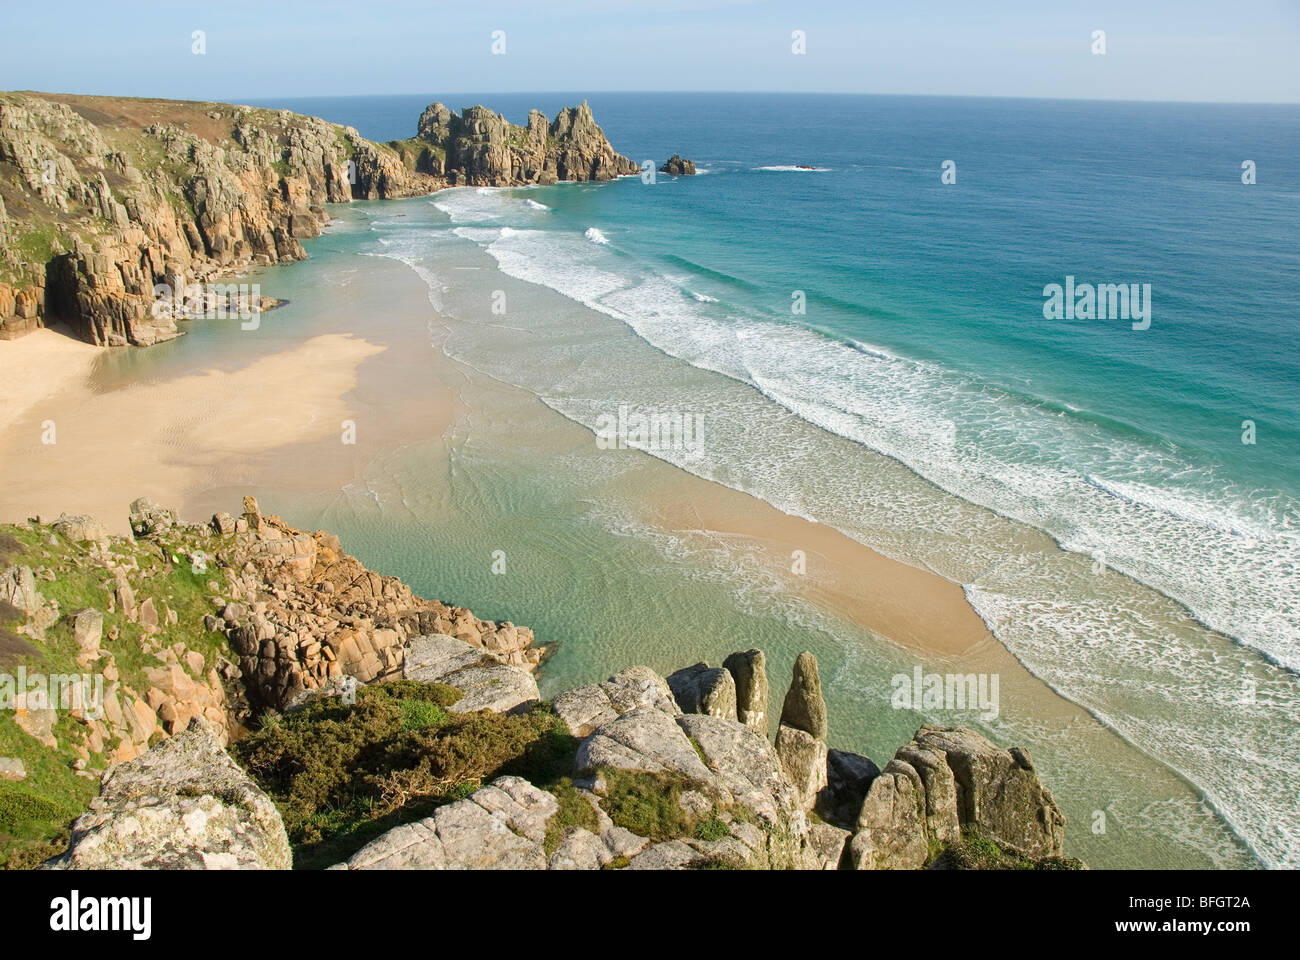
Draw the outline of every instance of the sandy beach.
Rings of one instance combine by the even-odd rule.
[[[689,499],[666,497],[651,505],[657,525],[678,532],[704,532],[717,537],[746,539],[758,545],[775,570],[783,572],[790,589],[907,649],[929,657],[962,658],[996,644],[989,630],[966,600],[960,586],[933,573],[890,559],[832,528],[783,513],[762,500],[697,479]]]
[[[189,520],[215,509],[229,509],[240,492],[268,486],[329,494],[349,482],[364,458],[445,433],[462,413],[456,385],[468,372],[436,349],[414,350],[409,335],[380,326],[365,337],[330,331],[232,370],[208,369],[165,380],[143,380],[103,391],[94,381],[95,364],[104,351],[50,329],[0,346],[0,397],[7,415],[0,433],[0,457],[23,466],[0,479],[0,516],[12,519],[77,511],[99,516],[114,532],[127,533],[126,505],[141,495],[182,509]],[[758,544],[795,591],[905,648],[929,657],[957,658],[996,643],[957,585],[935,574],[890,559],[827,527],[785,514],[758,499],[654,463],[646,468],[665,474],[651,485],[646,516],[663,529],[745,538]],[[379,264],[397,313],[421,308],[418,284],[397,268]],[[795,550],[806,556],[806,574],[790,574]],[[395,408],[421,411],[418,420],[388,415]],[[364,443],[344,443],[347,420]],[[41,425],[53,422],[53,443],[41,442],[50,435]]]
[[[206,370],[165,382],[142,382],[106,393],[96,393],[89,379],[99,349],[51,331],[40,331],[20,341],[0,344],[0,379],[5,380],[5,424],[0,434],[0,458],[22,469],[7,469],[0,483],[0,515],[10,520],[69,512],[85,512],[102,519],[113,533],[128,533],[126,506],[138,496],[148,496],[163,504],[180,504],[194,487],[252,481],[249,459],[283,446],[339,435],[351,409],[345,395],[355,386],[358,366],[383,348],[360,338],[333,334],[312,338],[293,349],[268,356],[233,372]],[[9,382],[8,370],[19,374]]]
[[[102,353],[101,349],[76,339],[62,327],[38,330],[17,340],[0,342],[0,409],[5,427],[11,426],[32,407],[65,390],[85,385]]]
[[[299,525],[352,526],[344,545],[359,555],[379,553],[378,568],[417,583],[425,595],[474,604],[486,613],[539,627],[563,648],[575,623],[592,634],[583,655],[622,664],[656,650],[660,635],[628,637],[618,603],[612,620],[593,611],[594,628],[572,618],[573,598],[563,570],[532,584],[511,579],[496,606],[474,596],[474,582],[439,564],[462,510],[487,511],[476,520],[479,537],[452,552],[461,558],[494,548],[537,536],[518,493],[478,500],[477,472],[502,470],[541,482],[561,464],[593,465],[591,431],[549,410],[534,394],[492,378],[442,352],[447,320],[430,311],[426,284],[402,264],[375,258],[356,268],[326,264],[285,283],[294,302],[277,315],[266,340],[218,336],[203,344],[203,328],[156,353],[137,351],[142,364],[105,362],[114,356],[51,330],[0,345],[5,420],[0,428],[0,518],[89,512],[118,533],[127,533],[127,505],[141,495],[178,509],[187,522],[238,507],[240,495],[253,493],[269,513],[297,514]],[[1044,730],[1063,731],[1092,758],[1109,757],[1114,769],[1131,769],[1135,754],[1111,732],[1036,678],[987,630],[956,582],[889,558],[826,526],[788,515],[761,500],[690,474],[656,458],[636,456],[603,482],[593,477],[579,495],[633,504],[646,527],[710,540],[747,557],[759,556],[784,591],[902,651],[905,665],[1000,676],[1003,702]],[[850,682],[850,700],[835,701],[836,743],[859,748],[896,735],[880,728],[880,693]],[[543,539],[561,538],[564,559],[582,567],[599,607],[600,577],[589,568],[586,550],[604,549],[564,523],[566,504],[556,503],[563,516],[539,518]],[[1078,810],[1104,806],[1112,786],[1095,784],[1087,771],[1054,767]],[[1161,767],[1143,764],[1143,789],[1168,797],[1185,789]],[[719,610],[711,641],[744,647],[744,624]],[[829,668],[840,659],[825,638],[799,636],[791,642],[817,649]],[[44,422],[54,421],[55,443],[41,443]],[[346,420],[356,426],[356,444],[342,442]],[[795,550],[805,555],[804,573],[792,571]],[[692,635],[687,631],[669,630],[663,642]]]

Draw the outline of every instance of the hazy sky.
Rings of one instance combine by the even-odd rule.
[[[64,0],[56,4],[6,2],[0,16],[0,88],[221,100],[386,93],[666,90],[814,91],[1168,100],[1300,101],[1300,0],[1139,0],[1080,2],[993,0],[751,2],[747,0],[495,0],[439,2],[232,0],[210,3]],[[1092,53],[1094,30],[1106,31],[1106,55]],[[791,53],[794,30],[806,33],[806,54]],[[196,29],[206,33],[206,55],[191,53]],[[505,55],[492,54],[493,31],[505,31]]]

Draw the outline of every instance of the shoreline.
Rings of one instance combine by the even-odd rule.
[[[50,509],[94,513],[116,532],[125,526],[126,504],[139,495],[179,506],[188,517],[228,508],[233,494],[256,493],[268,510],[285,515],[346,503],[339,489],[360,476],[363,467],[400,456],[411,443],[439,443],[474,407],[463,402],[463,382],[476,382],[477,372],[440,350],[439,314],[431,308],[425,283],[406,263],[370,258],[355,269],[359,286],[342,298],[335,289],[314,294],[324,307],[294,295],[282,329],[267,325],[277,336],[309,338],[287,350],[240,338],[229,354],[243,353],[232,369],[229,355],[212,358],[227,374],[191,372],[158,380],[135,380],[96,395],[92,387],[75,385],[48,401],[63,410],[83,410],[101,432],[86,458],[64,448],[59,455],[92,464],[87,475],[65,471],[61,490],[41,492]],[[956,582],[883,556],[828,527],[788,515],[746,494],[695,476],[653,457],[637,472],[653,482],[636,484],[644,513],[667,528],[687,532],[701,528],[759,544],[777,569],[788,573],[791,548],[807,551],[808,578],[785,577],[794,593],[911,654],[929,670],[940,663],[959,663],[962,670],[1002,673],[1004,698],[1013,687],[1017,710],[1050,731],[1070,731],[1093,742],[1074,758],[1138,757],[1154,784],[1176,779],[1196,793],[1188,778],[1134,745],[1033,674],[984,625]],[[317,408],[287,431],[268,427],[263,405],[311,383],[312,400],[298,394],[299,410]],[[537,407],[560,436],[587,445],[591,432],[551,410],[526,391],[490,378],[494,389]],[[133,467],[133,474],[150,476],[157,488],[111,478],[120,492],[107,491],[92,471],[141,453],[159,472]],[[237,409],[217,418],[218,428],[193,430],[184,409],[237,396],[244,387]],[[300,349],[323,339],[331,371],[304,375]],[[352,448],[338,443],[338,422],[342,417],[356,419],[365,443]],[[691,515],[660,503],[671,491],[684,491],[701,506]],[[527,601],[514,608],[492,610],[489,615],[533,625]],[[0,485],[0,512],[11,514],[15,484],[7,477]],[[12,455],[15,423],[0,431],[0,453]],[[121,412],[141,412],[144,436],[133,435],[134,420]],[[238,415],[262,411],[262,431]],[[409,579],[404,566],[379,570]],[[385,310],[365,312],[380,294]],[[71,494],[80,482],[94,497]],[[419,309],[419,322],[411,330],[411,311]],[[31,430],[33,417],[25,417],[22,430]],[[196,346],[187,336],[181,351]],[[103,401],[116,405],[104,416]],[[840,711],[858,709],[848,700]]]
[[[9,381],[35,394],[0,431],[0,454],[25,461],[24,476],[0,480],[0,514],[16,520],[73,508],[97,516],[115,533],[128,532],[125,505],[142,494],[191,512],[228,503],[230,490],[261,487],[271,474],[274,486],[339,488],[322,480],[343,480],[355,465],[339,457],[338,423],[358,418],[368,431],[367,444],[401,444],[403,431],[362,397],[362,363],[381,363],[394,347],[336,333],[316,335],[296,348],[271,353],[227,373],[210,368],[161,382],[137,381],[100,393],[92,385],[95,362],[104,350],[53,330],[41,330],[0,347],[0,377],[21,367],[24,376]],[[646,512],[667,529],[686,533],[696,528],[760,542],[772,556],[802,549],[808,557],[808,579],[791,583],[805,596],[905,648],[929,656],[962,659],[996,640],[953,580],[887,557],[828,527],[788,515],[750,495],[711,483],[664,465],[692,486],[690,512],[664,495],[646,502]],[[128,450],[137,460],[131,471],[150,482],[102,477],[79,487],[73,462],[88,460],[112,468],[114,450]],[[432,428],[444,434],[464,411],[454,390],[444,389]],[[441,382],[465,375],[459,363],[434,348],[434,379]],[[40,449],[36,412],[70,438]],[[424,285],[410,272],[414,285],[390,311],[411,305]],[[254,458],[262,462],[261,479],[249,467]]]

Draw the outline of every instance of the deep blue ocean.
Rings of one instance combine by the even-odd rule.
[[[695,161],[700,174],[502,191],[463,189],[437,194],[427,215],[372,223],[385,254],[434,272],[440,243],[477,243],[510,278],[545,287],[619,322],[681,364],[750,387],[766,407],[900,463],[935,488],[886,503],[833,444],[784,443],[760,426],[779,421],[720,390],[685,399],[733,430],[712,435],[708,461],[677,465],[843,530],[882,551],[954,578],[991,629],[1031,671],[1200,787],[1267,864],[1295,863],[1293,812],[1283,824],[1251,779],[1270,766],[1295,786],[1296,689],[1300,652],[1300,305],[1292,285],[1300,274],[1300,107],[825,95],[603,94],[587,98],[614,147],[639,163],[679,153]],[[255,104],[318,115],[380,141],[411,136],[424,106],[439,99],[455,110],[481,102],[521,124],[532,107],[553,115],[580,93],[266,100]],[[547,405],[588,427],[598,405],[588,372],[619,357],[584,356],[572,338],[557,340],[574,373],[535,389]],[[1045,316],[1051,284],[1142,290],[1139,315]],[[948,496],[1049,535],[1067,559],[1016,550],[1017,536],[945,504]],[[1108,570],[1171,601],[1193,630],[1134,590],[1094,578]],[[1239,687],[1248,681],[1250,710],[1241,713]],[[1257,182],[1242,182],[1247,160]]]

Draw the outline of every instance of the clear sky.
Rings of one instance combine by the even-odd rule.
[[[455,2],[243,0],[204,3],[110,0],[21,3],[5,0],[0,17],[0,88],[220,100],[362,94],[461,92],[734,90],[979,95],[1116,99],[1300,102],[1300,0],[1138,0],[1082,2],[991,0],[769,2],[751,0],[459,0]],[[794,30],[805,31],[806,54],[791,53]],[[1106,31],[1106,55],[1091,52],[1096,29]],[[205,31],[206,54],[192,53],[195,30]],[[493,54],[493,31],[504,31],[504,55]]]

